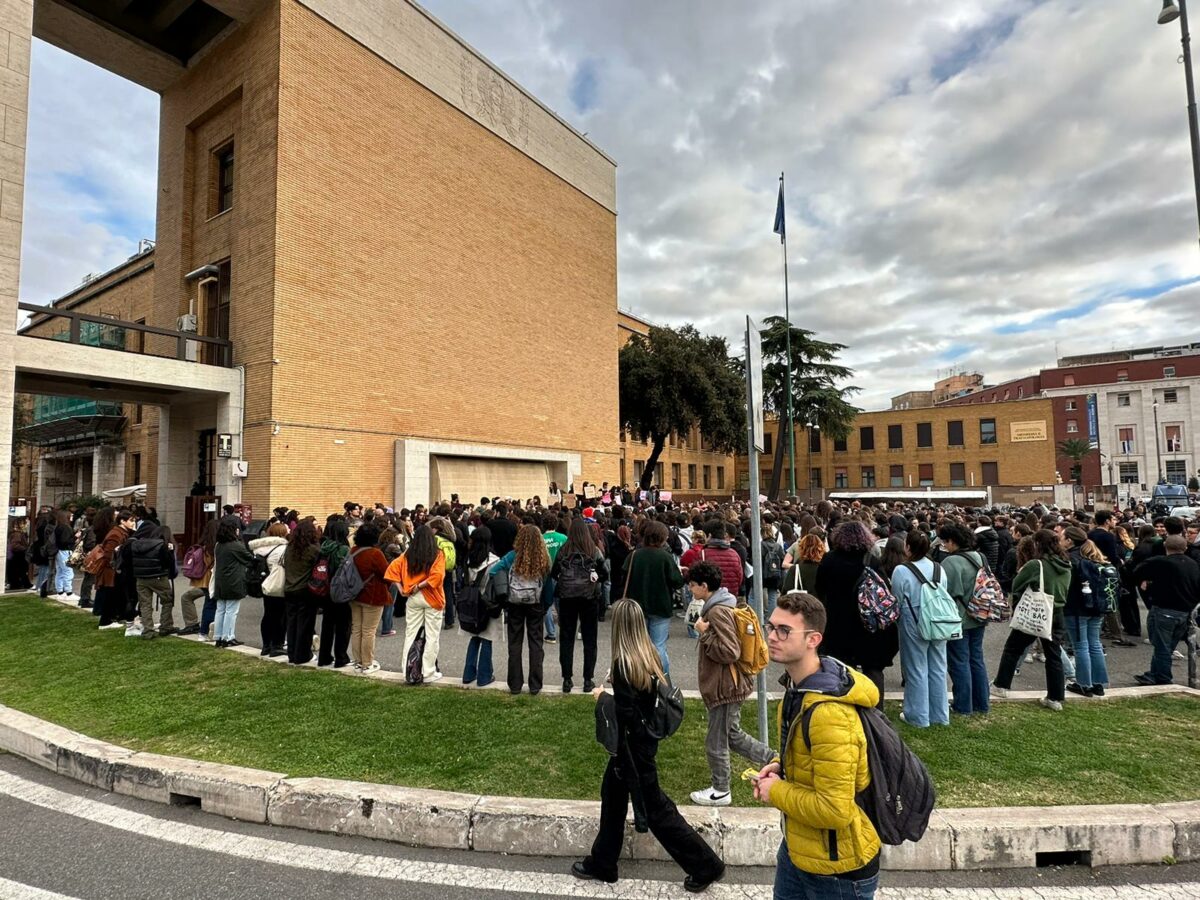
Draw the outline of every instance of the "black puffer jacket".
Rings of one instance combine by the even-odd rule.
[[[984,557],[993,573],[998,569],[1000,560],[1000,539],[994,528],[988,527],[974,533],[975,547]]]
[[[122,548],[127,555],[127,560],[130,564],[133,577],[140,579],[148,579],[166,576],[174,577],[175,563],[174,555],[162,533],[162,528],[150,521],[144,521]]]

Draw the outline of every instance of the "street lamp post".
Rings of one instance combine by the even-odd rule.
[[[1156,459],[1158,474],[1158,483],[1163,483],[1164,481],[1158,419],[1158,402],[1156,398],[1152,404],[1154,424],[1156,455]]]
[[[1182,47],[1188,103],[1189,128],[1194,185],[1196,196],[1198,227],[1200,227],[1200,129],[1197,118],[1197,106],[1194,86],[1190,48],[1190,33],[1188,24],[1186,0],[1169,0],[1163,0],[1163,7],[1158,18],[1158,24],[1168,24],[1176,19],[1180,21]]]

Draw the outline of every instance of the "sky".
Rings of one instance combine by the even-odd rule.
[[[784,312],[783,248],[772,230],[780,172],[785,172],[791,319],[823,340],[842,342],[863,409],[885,408],[891,395],[924,388],[949,370],[981,371],[990,384],[1052,365],[1057,355],[1200,340],[1200,235],[1191,170],[1178,24],[1158,27],[1156,0],[890,0],[886,3],[690,0],[567,2],[560,0],[427,0],[425,8],[617,161],[619,305],[661,325],[692,324],[740,346],[744,320]],[[153,231],[158,128],[157,96],[36,40],[33,53],[21,292],[23,301],[44,302],[125,259]]]

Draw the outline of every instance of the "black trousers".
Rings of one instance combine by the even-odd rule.
[[[285,594],[286,637],[289,663],[303,664],[312,659],[312,642],[315,630],[316,602],[307,589],[302,591]]]
[[[349,603],[340,604],[334,603],[330,600],[322,605],[322,619],[318,659],[318,665],[327,665],[331,663],[338,668],[350,663],[348,650],[352,622]]]
[[[531,694],[539,693],[543,685],[543,661],[544,657],[543,634],[545,609],[540,603],[524,605],[512,605],[508,607],[506,616],[509,651],[508,660],[507,680],[510,691],[516,693],[520,691],[524,682],[522,639],[527,639],[529,651],[529,689]]]
[[[594,598],[580,599],[568,599],[559,597],[559,659],[564,679],[572,678],[577,627],[581,633],[583,645],[583,678],[588,681],[593,680],[597,654],[598,604],[603,601]]]
[[[445,600],[443,629],[448,629],[452,628],[455,622],[456,594],[456,588],[455,573],[451,573],[444,578],[443,585]]]
[[[1122,629],[1127,636],[1136,637],[1142,637],[1141,611],[1137,594],[1136,590],[1122,590],[1119,599],[1119,611]]]
[[[602,780],[600,826],[590,854],[583,864],[587,870],[601,877],[617,877],[618,863],[623,846],[626,818],[631,797],[635,800],[635,819],[642,812],[650,831],[672,858],[687,874],[704,881],[710,880],[720,873],[724,863],[680,814],[675,804],[662,790],[658,781],[655,759],[657,744],[646,746],[622,744],[620,756],[610,758]]]
[[[112,587],[96,587],[93,612],[100,617],[99,626],[105,626],[111,624],[116,620],[124,618],[126,601],[123,592],[119,586]]]
[[[260,626],[260,631],[263,649],[269,650],[282,650],[286,639],[287,627],[286,602],[284,598],[267,596],[263,595],[263,614]]]
[[[6,568],[8,585],[12,589],[27,589],[32,587],[32,583],[29,577],[29,564],[26,550],[14,550]]]
[[[1035,641],[1040,640],[1046,660],[1045,665],[1047,694],[1049,699],[1061,702],[1065,699],[1065,676],[1060,647],[1057,639],[1040,639],[1015,629],[1011,629],[1005,643],[994,683],[999,687],[1005,689],[1011,688],[1016,669],[1027,648]],[[1056,627],[1061,614],[1057,610],[1055,616]],[[1059,635],[1056,629],[1055,638]]]

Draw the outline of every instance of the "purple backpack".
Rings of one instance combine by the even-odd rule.
[[[181,570],[182,575],[192,580],[202,580],[207,570],[204,557],[204,547],[198,544],[190,547],[185,553]]]

